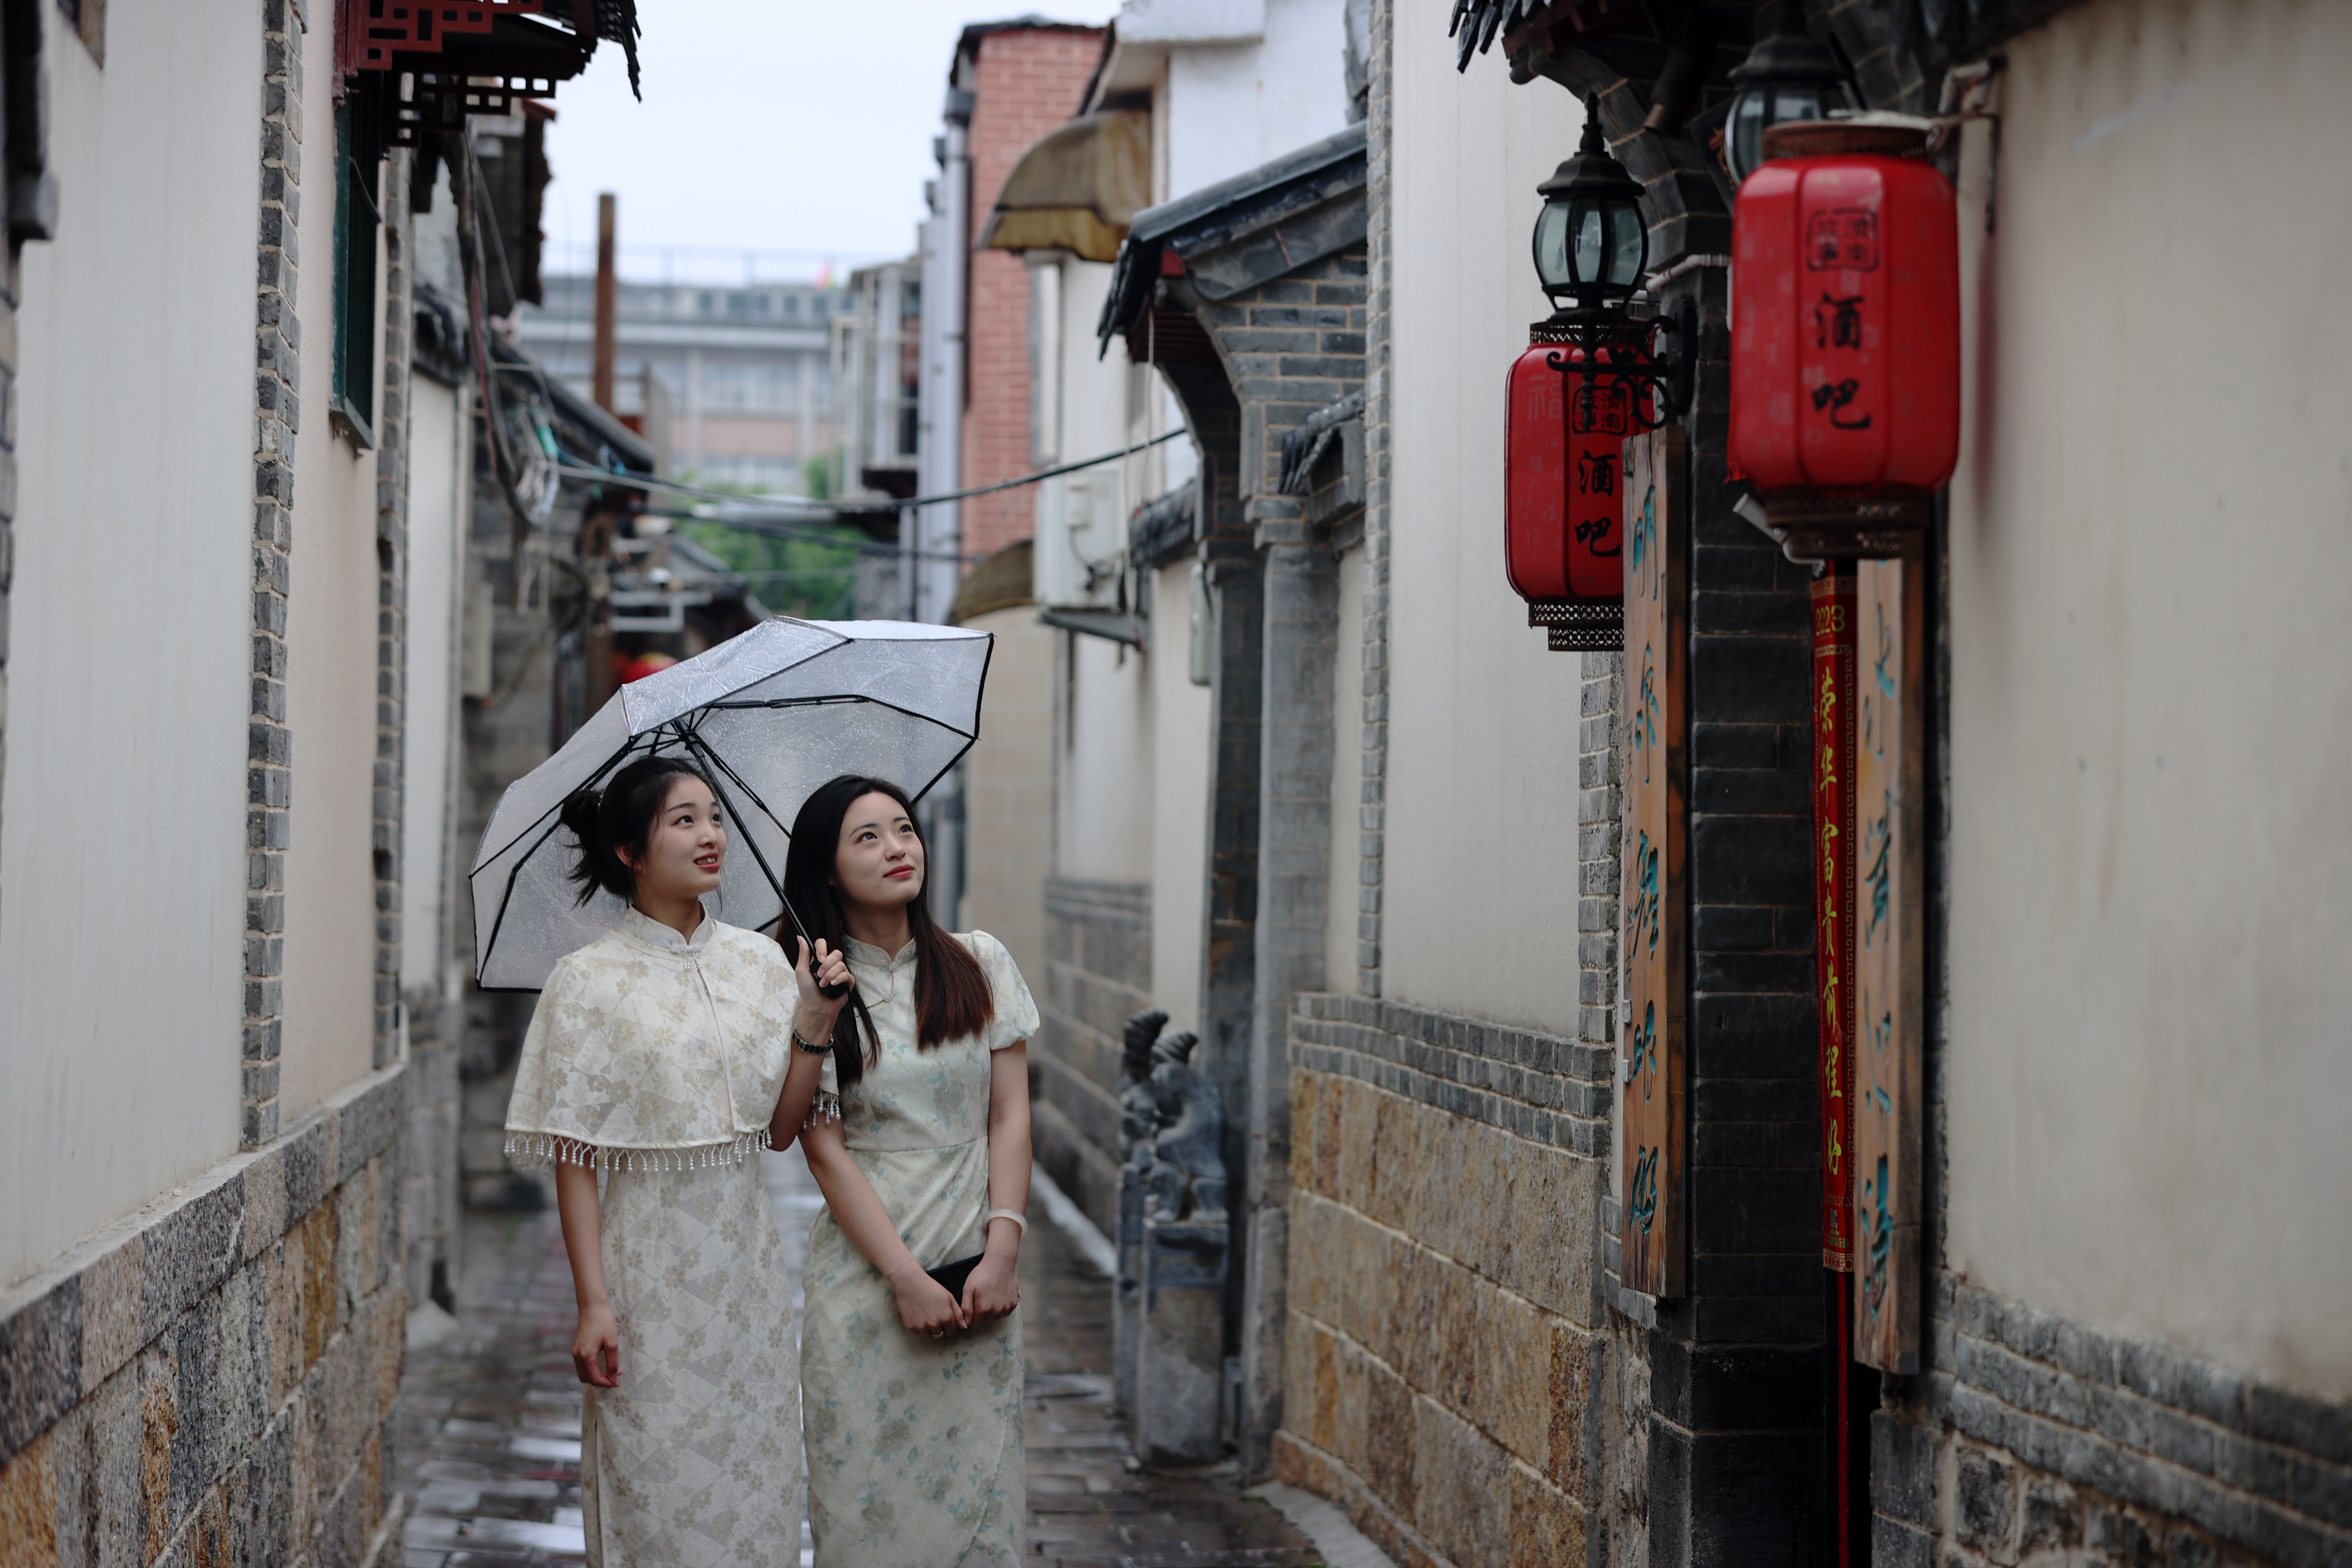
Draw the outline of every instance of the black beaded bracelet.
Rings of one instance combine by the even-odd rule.
[[[829,1044],[812,1044],[802,1039],[795,1029],[790,1032],[792,1043],[797,1050],[814,1056],[825,1056],[830,1054],[832,1048]]]

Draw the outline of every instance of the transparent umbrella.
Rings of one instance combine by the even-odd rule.
[[[619,924],[625,905],[601,889],[582,906],[567,873],[576,862],[577,840],[559,821],[562,800],[643,755],[674,754],[696,763],[711,781],[730,826],[730,846],[713,913],[731,924],[754,929],[801,924],[784,902],[782,882],[790,826],[808,795],[845,772],[884,778],[919,798],[973,742],[992,635],[952,626],[898,622],[817,622],[782,618],[763,623],[714,648],[625,686],[550,759],[507,789],[485,832],[469,876],[474,904],[478,981],[484,990],[539,990],[558,959]]]

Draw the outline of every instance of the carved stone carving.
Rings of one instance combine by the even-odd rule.
[[[1153,1047],[1150,1081],[1158,1124],[1144,1180],[1148,1218],[1154,1223],[1223,1224],[1226,1218],[1226,1173],[1222,1152],[1224,1129],[1223,1110],[1215,1087],[1188,1064],[1198,1037],[1189,1031],[1163,1034]]]
[[[1189,1063],[1198,1037],[1189,1032],[1165,1031],[1167,1015],[1155,1009],[1132,1016],[1123,1030],[1122,1148],[1115,1335],[1115,1384],[1118,1407],[1133,1418],[1136,1451],[1150,1464],[1198,1464],[1215,1460],[1223,1451],[1224,1363],[1222,1307],[1227,1279],[1227,1181],[1223,1154],[1224,1111],[1214,1086]]]
[[[1153,1047],[1169,1020],[1166,1012],[1153,1010],[1136,1013],[1127,1020],[1123,1029],[1122,1068],[1127,1080],[1119,1097],[1122,1164],[1134,1164],[1140,1150],[1146,1158],[1158,1124],[1155,1095],[1150,1081]]]

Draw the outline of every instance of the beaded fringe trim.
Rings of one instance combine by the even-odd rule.
[[[682,1149],[603,1148],[563,1136],[540,1133],[509,1133],[504,1152],[520,1168],[539,1168],[562,1163],[600,1171],[672,1172],[737,1165],[772,1145],[770,1131],[764,1128],[720,1143]]]
[[[824,1122],[838,1123],[842,1119],[841,1100],[837,1095],[820,1090],[814,1096],[809,1111],[803,1123],[803,1130]]]

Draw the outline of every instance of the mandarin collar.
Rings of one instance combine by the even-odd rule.
[[[895,956],[877,946],[852,938],[845,938],[844,952],[848,961],[886,968],[894,968],[915,960],[917,942],[911,937]]]
[[[698,952],[709,945],[718,923],[706,906],[703,917],[691,937],[683,936],[671,927],[646,916],[632,905],[626,910],[620,929],[640,942],[661,950],[681,952]]]

